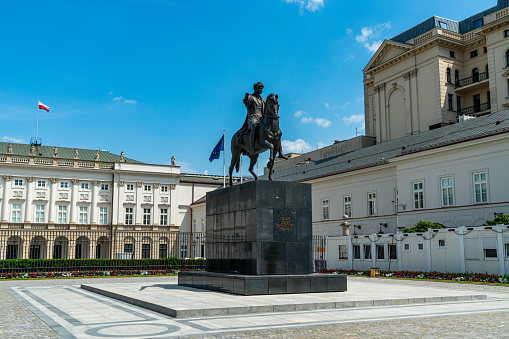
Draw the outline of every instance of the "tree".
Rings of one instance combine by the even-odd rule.
[[[501,224],[505,225],[509,225],[509,216],[505,214],[501,213],[499,214],[498,214],[494,220],[488,220],[483,224],[481,225],[485,226]]]
[[[421,221],[417,223],[417,224],[410,228],[407,228],[403,229],[403,233],[412,233],[425,232],[429,229],[441,229],[445,228],[442,224],[438,223],[429,222],[423,221]]]

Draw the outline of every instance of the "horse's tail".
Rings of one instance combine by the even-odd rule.
[[[236,172],[239,172],[240,162],[240,157],[239,157],[236,162],[235,165]],[[242,156],[241,154],[240,156]]]
[[[239,141],[239,131],[238,131],[232,136],[231,143],[231,148],[232,156],[236,155],[234,154],[239,154],[235,163],[235,166],[236,172],[239,172],[240,164],[240,158],[242,155],[242,153]]]

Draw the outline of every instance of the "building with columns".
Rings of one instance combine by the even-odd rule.
[[[193,174],[182,174],[173,157],[171,165],[156,165],[143,163],[118,155],[103,151],[19,144],[0,143],[0,258],[68,258],[123,257],[123,253],[132,252],[127,256],[157,258],[165,255],[162,250],[166,248],[166,256],[171,250],[170,239],[194,233],[190,206],[193,201],[203,196],[207,192],[223,185],[223,177]],[[179,256],[198,256],[188,251],[187,241],[177,252]],[[59,237],[64,240],[66,250],[55,250],[54,240]],[[99,239],[108,244],[100,250]],[[114,236],[123,233],[115,239],[122,244],[114,244]],[[82,236],[80,247],[77,239]],[[166,246],[160,246],[162,238]]]

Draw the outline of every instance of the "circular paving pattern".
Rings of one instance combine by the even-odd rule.
[[[178,326],[159,324],[143,323],[145,324],[129,324],[109,325],[90,329],[84,332],[90,336],[107,337],[130,338],[143,337],[149,335],[153,336],[166,334],[178,331],[180,329]]]

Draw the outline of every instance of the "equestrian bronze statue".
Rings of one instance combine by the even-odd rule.
[[[257,180],[257,176],[253,169],[258,159],[258,155],[270,149],[269,160],[267,166],[269,170],[268,179],[272,180],[272,171],[276,155],[277,153],[279,158],[288,159],[282,154],[281,139],[282,133],[279,127],[279,117],[278,113],[279,109],[278,94],[271,94],[267,97],[267,101],[261,96],[263,89],[263,85],[260,81],[254,84],[254,93],[250,94],[246,93],[243,102],[245,104],[247,111],[246,119],[241,129],[234,134],[231,141],[231,146],[232,158],[229,170],[230,186],[232,186],[232,175],[234,167],[239,172],[240,158],[243,154],[250,158],[249,172],[253,175],[254,179]]]

